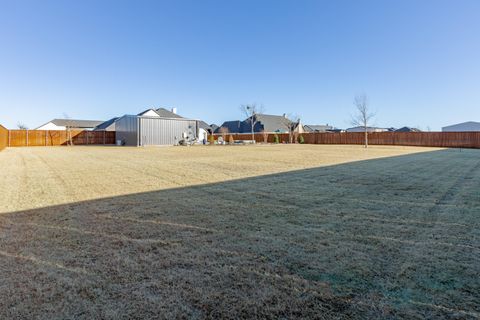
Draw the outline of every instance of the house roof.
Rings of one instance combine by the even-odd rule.
[[[421,130],[418,130],[420,129],[404,126],[406,127],[404,127],[394,130],[394,132],[421,132]]]
[[[259,132],[263,131],[270,132],[287,132],[289,126],[293,122],[284,116],[273,115],[263,114],[256,114],[257,123],[256,123],[254,128],[254,132]],[[250,121],[251,117],[249,117],[243,121],[237,120],[224,122],[220,127],[226,127],[230,133],[251,133],[251,123]],[[215,133],[219,132],[220,128],[215,129]]]
[[[364,131],[364,127],[362,126],[358,126],[356,127],[348,128],[344,131],[349,132],[362,132]],[[367,131],[370,132],[376,131],[377,130],[388,131],[390,130],[386,128],[376,127],[367,127]]]
[[[47,123],[52,123],[56,125],[57,126],[61,126],[75,128],[94,128],[99,125],[103,123],[103,121],[95,120],[88,120],[68,119],[54,119],[50,121]],[[46,124],[42,125],[43,126]]]
[[[152,108],[148,109],[147,109],[137,114],[138,116],[142,116],[151,111],[155,112],[156,113],[157,113],[155,109],[150,109]]]
[[[318,131],[316,132],[321,132],[329,130],[333,130],[334,129],[333,126],[325,125],[304,125],[304,127],[305,131],[309,132],[313,132]]]
[[[452,125],[450,126],[463,125],[473,124],[476,125],[480,125],[480,122],[470,121],[466,121],[468,122],[464,122]]]
[[[446,131],[453,130],[457,129],[464,130],[464,129],[477,131],[480,130],[480,122],[471,121],[467,121],[467,122],[460,123],[442,127],[442,131]]]
[[[211,126],[206,123],[207,122],[202,121],[198,121],[198,127],[204,129],[211,129]]]
[[[233,120],[235,121],[227,121],[223,123],[220,127],[216,128],[214,132],[219,134],[220,128],[227,128],[230,133],[241,133],[241,126],[242,122],[238,120]]]
[[[256,114],[255,116],[257,120],[261,124],[263,131],[269,132],[288,131],[288,126],[291,122],[291,120],[290,120],[284,116],[273,115],[263,114]],[[249,126],[250,124],[250,117],[245,120],[245,121]]]
[[[160,117],[169,118],[183,118],[183,117],[179,115],[164,108],[159,108],[155,110]]]
[[[150,108],[139,113],[138,116],[142,116],[149,112],[153,111],[155,113],[160,117],[163,118],[185,118],[175,113],[164,108],[162,108],[154,109]]]
[[[119,119],[118,117],[114,117],[114,118],[108,120],[102,123],[95,127],[95,130],[104,130],[106,129],[113,124],[114,124],[117,119]]]

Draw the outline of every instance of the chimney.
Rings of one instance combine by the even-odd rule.
[[[177,114],[177,108],[175,107],[171,109],[171,112],[175,114]]]
[[[285,112],[283,115],[284,118],[287,118],[287,116]]]

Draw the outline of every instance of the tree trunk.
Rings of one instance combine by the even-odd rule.
[[[368,132],[366,128],[365,129],[365,148],[368,148]]]

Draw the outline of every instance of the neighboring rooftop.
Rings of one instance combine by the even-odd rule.
[[[48,123],[52,123],[57,126],[67,127],[74,128],[94,128],[99,125],[103,123],[105,121],[93,120],[88,120],[68,119],[54,119],[39,127],[42,127]]]
[[[262,127],[260,131],[273,132],[277,132],[288,131],[288,125],[292,122],[285,115],[281,116],[276,115],[260,114],[255,115],[255,116],[257,120],[261,125]],[[249,122],[249,118],[245,120],[248,124]]]
[[[202,121],[198,121],[198,124],[199,128],[207,130],[211,130],[211,126],[206,123],[207,122]]]
[[[235,120],[233,121],[228,121],[224,122],[221,126],[216,128],[214,131],[214,132],[219,133],[221,127],[222,128],[227,128],[229,133],[242,133],[242,122],[239,120]]]
[[[272,115],[264,114],[257,114],[255,115],[257,122],[254,128],[254,132],[288,132],[288,126],[293,122],[285,116]],[[234,133],[251,133],[251,123],[250,121],[251,117],[250,117],[242,121],[238,120],[224,122],[221,126],[228,128],[229,132]],[[219,127],[214,131],[219,133]]]
[[[469,122],[465,122],[452,125],[448,126],[442,128],[442,131],[449,132],[463,132],[476,131],[480,131],[480,122],[468,121]]]
[[[113,131],[115,128],[114,129],[115,121],[120,118],[117,117],[114,117],[114,118],[108,120],[102,123],[97,126],[96,126],[94,130],[107,130],[111,128]]]
[[[390,131],[392,130],[388,128],[372,127],[367,127],[367,132],[385,132]],[[364,132],[365,130],[363,126],[359,126],[355,127],[349,128],[344,131],[348,132]]]
[[[213,123],[209,125],[211,126],[210,127],[213,133],[214,132],[219,128],[219,126]]]
[[[420,129],[405,126],[405,127],[400,128],[395,130],[395,132],[421,132],[421,130],[418,130]]]
[[[184,118],[176,113],[176,108],[172,108],[172,110],[170,111],[164,108],[159,108],[155,110],[160,117],[169,118]]]
[[[150,108],[150,109],[145,110],[137,114],[139,116],[161,117],[162,118],[184,118],[176,113],[176,108],[172,108],[172,111],[162,108],[154,109]]]
[[[137,116],[146,116],[157,117],[159,116],[157,112],[153,109],[149,108],[149,109],[143,111],[137,114]]]
[[[329,131],[334,129],[334,127],[327,124],[328,125],[304,125],[304,128],[306,132],[324,132]]]

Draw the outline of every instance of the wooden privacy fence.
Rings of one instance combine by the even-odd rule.
[[[7,137],[7,146],[11,147],[30,146],[56,146],[67,145],[69,140],[68,137],[68,131],[64,130],[8,130]],[[72,141],[74,145],[100,145],[115,144],[115,132],[109,131],[97,131],[75,130],[70,130]]]
[[[368,134],[368,140],[370,145],[390,145],[413,146],[438,147],[469,148],[480,148],[480,132],[376,132]],[[304,139],[304,143],[309,144],[349,144],[364,145],[364,132],[355,132],[353,133],[306,133],[300,134]],[[228,141],[230,135],[236,140],[251,140],[253,135],[249,134],[226,134],[226,141]],[[277,134],[279,138],[279,142],[289,142],[289,134]],[[260,133],[256,133],[254,139],[258,142],[264,142],[264,136]],[[275,134],[268,134],[268,143],[273,143]],[[215,141],[222,134],[215,134]]]
[[[0,151],[4,149],[4,148],[8,146],[8,131],[6,128],[1,125],[0,126]]]
[[[480,132],[378,132],[368,134],[370,145],[390,145],[413,146],[440,147],[467,148],[480,148]],[[0,151],[6,147],[31,146],[54,146],[67,145],[68,139],[68,132],[59,130],[8,130],[0,125]],[[353,144],[362,145],[364,142],[364,133],[360,132],[353,133],[303,133],[302,135],[306,144]],[[99,131],[71,130],[73,145],[102,145],[115,144],[115,132],[109,131]],[[252,134],[226,134],[226,141],[228,141],[230,135],[236,140],[251,140]],[[277,134],[279,138],[279,143],[286,143],[290,140],[288,134]],[[264,135],[260,133],[256,133],[254,139],[258,142],[264,142]],[[270,143],[276,142],[274,138],[275,134],[268,134],[267,141]],[[215,134],[213,138],[217,139],[222,134]]]

